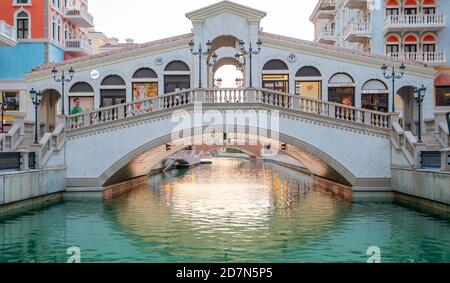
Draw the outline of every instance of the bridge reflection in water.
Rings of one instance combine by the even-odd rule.
[[[82,262],[359,262],[367,262],[366,250],[371,246],[378,246],[382,250],[382,262],[450,262],[450,222],[446,219],[436,219],[426,214],[389,203],[354,203],[343,200],[313,186],[309,176],[278,165],[241,160],[216,159],[212,166],[201,166],[185,171],[176,171],[151,177],[148,183],[108,201],[66,201],[22,213],[0,217],[0,262],[67,262],[66,249],[72,246],[80,246]]]

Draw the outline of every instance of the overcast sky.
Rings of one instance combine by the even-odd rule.
[[[108,0],[89,0],[89,10],[94,16],[96,30],[104,32],[109,37],[118,37],[121,43],[127,38],[131,38],[140,43],[190,32],[192,25],[185,16],[186,13],[220,1],[220,0]],[[267,16],[261,23],[264,31],[308,40],[312,40],[314,35],[314,28],[309,18],[318,0],[235,0],[234,2],[259,9],[267,12]]]

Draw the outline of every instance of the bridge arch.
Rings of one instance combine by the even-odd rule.
[[[288,154],[302,162],[312,173],[347,185],[355,185],[356,181],[356,177],[352,174],[350,170],[337,160],[328,154],[313,145],[299,139],[286,134],[279,133],[279,142],[288,144],[290,151],[286,152]],[[150,173],[154,166],[174,153],[187,147],[186,143],[169,152],[166,151],[165,145],[173,143],[171,134],[166,134],[149,141],[125,154],[113,164],[111,164],[101,175],[100,180],[100,186],[107,186],[118,182],[127,181],[119,178],[131,172],[136,166],[133,161],[138,160],[137,164],[142,164],[142,158],[145,160],[152,160],[152,163],[147,163],[149,167],[143,171],[141,170],[141,176]],[[225,146],[223,147],[242,149],[237,145],[235,146]],[[260,128],[253,128],[249,131],[258,131]],[[248,152],[253,156],[256,156],[253,152]],[[159,151],[159,155],[155,153]],[[154,156],[158,156],[155,160]],[[133,178],[138,176],[130,176]],[[197,130],[191,129],[195,132]]]

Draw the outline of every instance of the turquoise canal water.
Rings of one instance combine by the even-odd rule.
[[[81,262],[358,262],[363,263],[368,261],[367,249],[373,245],[381,249],[381,262],[450,262],[450,221],[395,204],[351,203],[311,187],[310,177],[276,165],[229,159],[215,159],[213,165],[207,165],[184,171],[175,171],[151,177],[149,184],[109,201],[61,201],[55,204],[24,212],[0,217],[0,262],[66,262],[70,255],[66,254],[68,247],[79,247]]]

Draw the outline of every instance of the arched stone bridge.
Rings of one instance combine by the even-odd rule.
[[[261,89],[195,89],[183,91],[136,102],[123,104],[66,117],[65,123],[66,137],[65,150],[55,151],[46,158],[48,167],[65,164],[67,168],[67,186],[75,188],[96,188],[116,183],[125,179],[145,175],[160,161],[186,145],[178,142],[192,136],[188,145],[197,142],[199,138],[212,135],[211,127],[217,129],[213,132],[220,136],[224,132],[243,131],[247,134],[265,135],[266,141],[287,143],[292,155],[297,158],[316,175],[332,178],[350,185],[356,190],[390,190],[391,164],[391,115],[378,112]],[[233,113],[234,117],[218,121],[214,113]],[[171,151],[166,150],[167,143],[172,145]],[[199,113],[205,124],[198,120]],[[174,136],[174,132],[182,132],[179,136]]]

